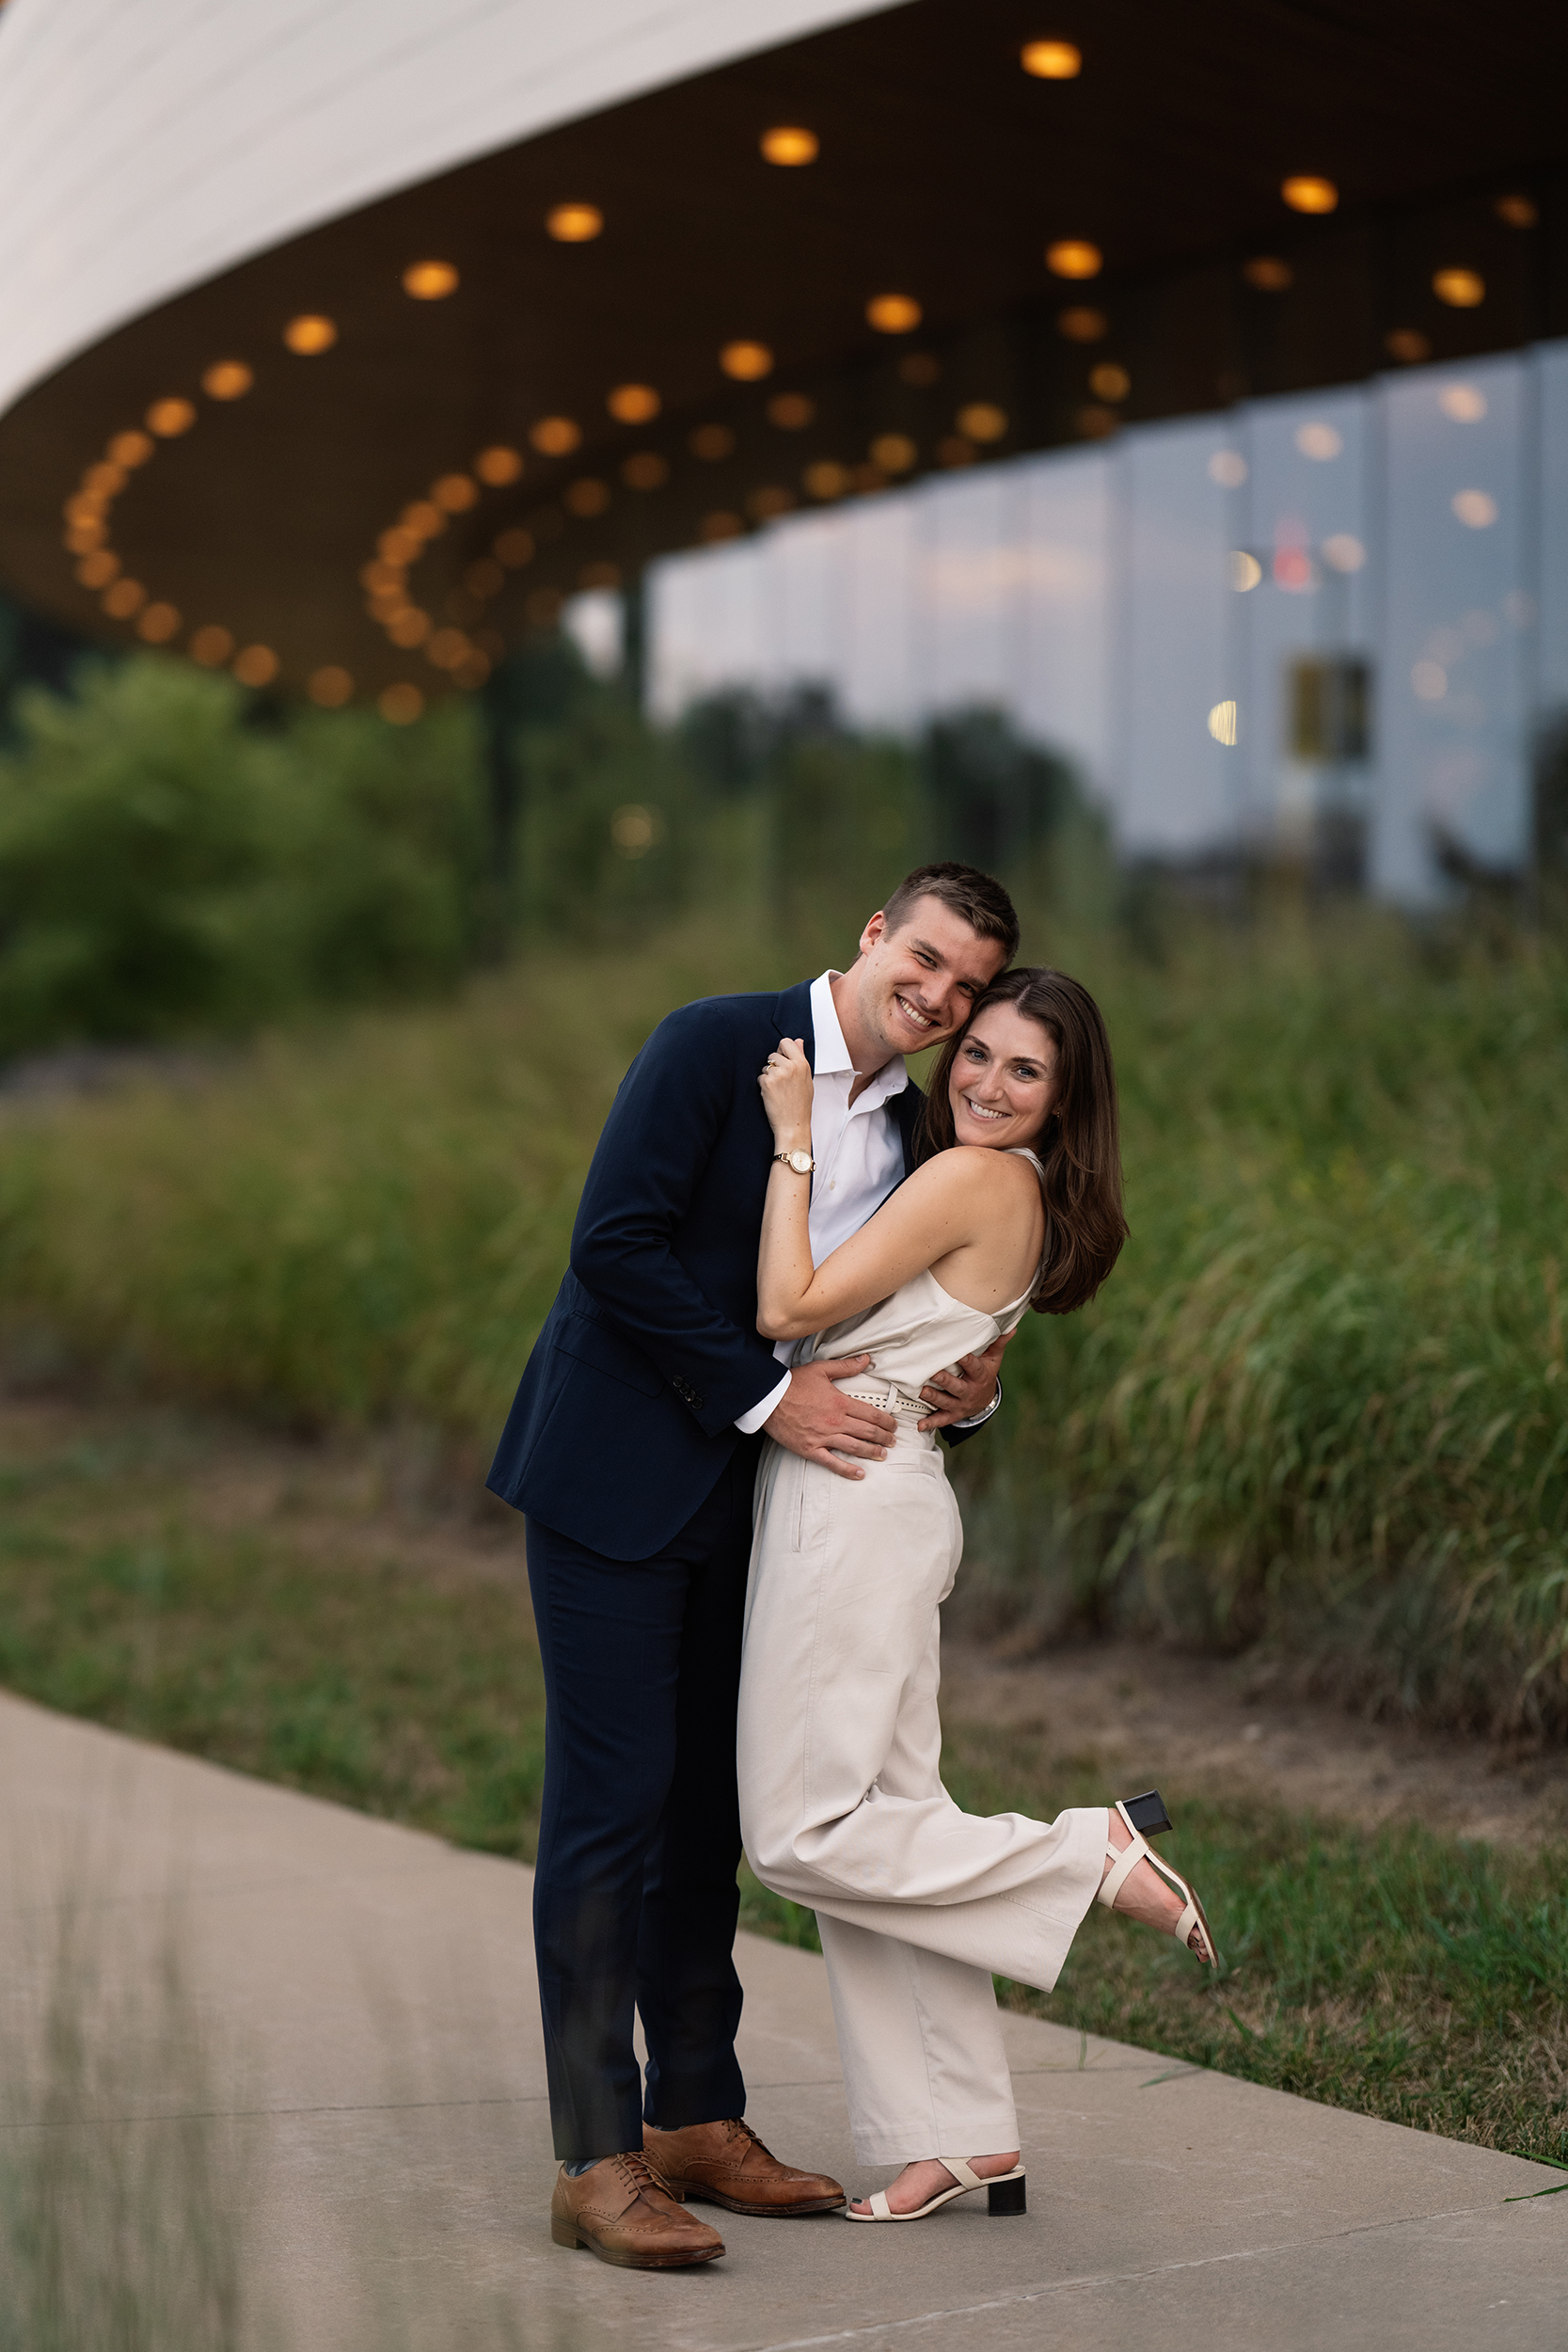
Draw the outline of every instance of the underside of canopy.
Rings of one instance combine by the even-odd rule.
[[[897,8],[579,8],[578,55],[554,58],[553,112],[522,69],[538,8],[402,5],[379,12],[401,37],[511,20],[512,135],[471,48],[422,44],[426,128],[396,152],[370,18],[361,75],[247,102],[251,143],[208,139],[188,170],[181,260],[179,173],[157,174],[135,314],[55,294],[51,333],[69,354],[0,420],[0,563],[18,592],[84,633],[165,644],[324,701],[387,693],[401,711],[450,685],[475,687],[521,629],[552,622],[566,594],[628,580],[655,554],[757,529],[789,509],[1261,393],[1354,380],[1401,360],[1469,356],[1568,329],[1562,105],[1568,19],[1520,0],[1479,17],[1456,0],[1366,0],[1353,8],[1218,0],[1194,22],[1148,0],[1092,0],[1047,26],[1027,0],[924,0]],[[146,38],[117,137],[154,153],[165,86],[173,123],[197,101],[174,71],[177,40],[249,24],[237,0],[118,0]],[[55,16],[108,17],[104,0],[16,0],[0,42],[0,147],[20,133],[22,34]],[[98,118],[57,134],[79,148],[74,208],[12,224],[0,245],[86,246]],[[277,192],[291,149],[322,164],[316,120],[336,124],[335,177]],[[811,161],[769,162],[763,143],[779,129],[810,133]],[[1049,33],[1068,72],[1026,72],[1023,49]],[[1327,183],[1332,210],[1292,210],[1284,183]],[[467,94],[474,144],[450,145]]]

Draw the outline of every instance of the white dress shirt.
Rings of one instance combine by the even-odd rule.
[[[910,1083],[903,1057],[895,1055],[876,1073],[850,1104],[856,1076],[834,1005],[831,982],[842,976],[830,969],[813,982],[810,996],[815,1045],[812,1150],[815,1163],[808,1225],[814,1268],[865,1223],[901,1181],[904,1173],[903,1143],[896,1118],[888,1105]],[[791,1379],[787,1370],[779,1384],[735,1423],[746,1435],[760,1429],[784,1397]],[[798,1342],[777,1342],[774,1355],[786,1366]],[[986,1419],[995,1403],[974,1421]]]

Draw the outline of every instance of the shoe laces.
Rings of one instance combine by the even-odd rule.
[[[629,2151],[618,2153],[614,2161],[625,2181],[639,2195],[650,2187],[669,2197],[673,2196],[667,2180],[644,2152]]]

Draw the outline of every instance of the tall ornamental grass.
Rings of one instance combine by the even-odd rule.
[[[1037,920],[1030,943],[1083,975],[1105,1003],[1123,1083],[1131,1244],[1096,1307],[1065,1322],[1031,1316],[1007,1359],[1005,1416],[959,1457],[970,1544],[961,1603],[1030,1639],[1079,1623],[1134,1623],[1209,1646],[1270,1644],[1366,1699],[1448,1720],[1559,1732],[1568,1726],[1568,1406],[1560,1291],[1568,1167],[1568,966],[1538,942],[1481,957],[1364,912],[1313,924],[1282,904],[1238,929],[1177,924],[1158,961],[1097,928],[1080,938]],[[622,1070],[666,1009],[707,990],[777,983],[800,968],[802,951],[741,902],[638,950],[541,949],[453,1004],[277,1037],[185,1090],[146,1082],[109,1099],[8,1110],[0,1134],[0,1307],[16,1353],[310,1426],[404,1422],[442,1429],[477,1469],[493,1440],[562,1263],[581,1173]]]
[[[1175,965],[1149,976],[1107,964],[1101,979],[1122,1069],[1132,1241],[1101,1303],[1072,1323],[1031,1322],[1007,1366],[1022,1409],[1007,1448],[966,1450],[980,1599],[1038,1624],[1125,1617],[1236,1648],[1261,1637],[1318,1660],[1338,1686],[1446,1719],[1529,1728],[1568,1727],[1568,1405],[1560,1290],[1568,1174],[1568,977],[1560,957],[1536,948],[1498,963],[1435,959],[1372,916],[1310,930],[1276,915],[1264,937],[1244,945],[1193,938]]]

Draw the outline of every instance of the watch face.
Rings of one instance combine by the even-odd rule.
[[[794,1151],[789,1155],[790,1164],[795,1172],[806,1173],[811,1171],[813,1164],[811,1155],[803,1151]]]

